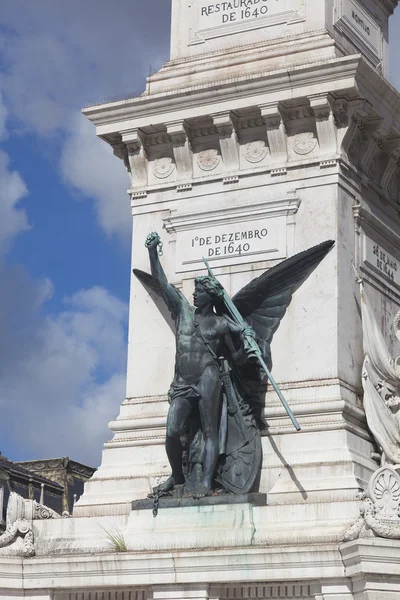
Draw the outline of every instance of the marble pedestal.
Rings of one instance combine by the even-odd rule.
[[[356,272],[362,275],[386,338],[393,348],[396,342],[389,325],[400,306],[400,96],[387,82],[388,19],[398,0],[242,0],[244,15],[236,2],[214,3],[210,0],[173,0],[171,60],[147,81],[146,91],[139,97],[87,108],[84,112],[130,173],[133,220],[132,267],[150,270],[144,241],[148,233],[157,229],[164,241],[163,265],[169,280],[190,299],[195,277],[204,274],[203,255],[231,296],[246,283],[286,258],[326,239],[334,239],[336,247],[297,292],[272,342],[273,374],[301,425],[302,433],[296,434],[274,392],[268,391],[264,410],[269,429],[262,436],[264,458],[257,491],[268,496],[268,505],[249,504],[162,508],[155,520],[150,510],[132,510],[132,501],[142,499],[170,472],[164,448],[168,389],[174,370],[174,337],[170,325],[141,284],[133,277],[131,287],[127,394],[118,416],[110,425],[112,438],[105,444],[101,467],[86,485],[70,519],[35,524],[36,557],[26,561],[18,555],[18,546],[0,551],[0,597],[39,597],[55,600],[230,600],[300,598],[304,600],[391,600],[400,595],[400,543],[373,537],[343,544],[345,533],[359,516],[360,496],[377,467],[375,444],[367,427],[362,398],[363,343]],[[108,545],[106,532],[118,531],[123,540],[124,553]],[[247,15],[249,5],[265,10]]]

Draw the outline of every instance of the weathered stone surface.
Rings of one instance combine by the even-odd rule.
[[[248,503],[254,506],[263,506],[267,504],[267,495],[260,493],[253,493],[244,495],[232,494],[225,494],[215,495],[197,499],[190,497],[175,498],[169,497],[160,497],[159,504],[160,509],[167,508],[189,507],[202,506],[230,505]],[[147,499],[132,501],[132,510],[153,510],[154,504],[154,500],[150,498]]]
[[[36,589],[54,600],[120,598],[123,592],[131,600],[302,598],[309,600],[374,600],[399,596],[399,540],[363,539],[342,544],[343,536],[359,515],[359,496],[378,466],[372,457],[374,448],[363,411],[361,376],[364,355],[357,283],[352,263],[364,279],[392,356],[398,356],[396,337],[388,331],[400,305],[400,286],[395,268],[392,278],[374,258],[376,246],[396,265],[400,263],[399,189],[400,97],[382,76],[387,70],[388,17],[397,5],[396,0],[344,0],[264,1],[250,4],[269,7],[267,14],[241,18],[241,6],[210,11],[218,2],[173,0],[172,60],[150,78],[144,96],[85,109],[85,113],[131,174],[132,213],[135,221],[132,249],[134,266],[147,271],[148,257],[143,242],[149,231],[163,231],[165,249],[163,265],[168,277],[189,298],[195,276],[204,274],[201,258],[208,255],[217,276],[231,295],[254,277],[285,258],[328,238],[336,240],[335,250],[297,293],[273,342],[274,374],[303,429],[297,435],[272,391],[267,394],[265,416],[269,426],[262,439],[264,457],[258,492],[268,495],[268,505],[252,503],[163,507],[155,520],[148,508],[132,510],[132,502],[144,498],[169,474],[164,445],[168,405],[166,393],[173,376],[174,338],[168,323],[155,309],[153,298],[132,278],[127,395],[117,419],[110,424],[114,436],[104,447],[102,465],[85,488],[72,519],[36,524],[37,557],[25,562],[0,555],[0,594],[18,595],[22,579],[25,595]],[[108,545],[105,532],[119,530],[124,553]],[[249,247],[229,250],[230,236],[238,235]]]

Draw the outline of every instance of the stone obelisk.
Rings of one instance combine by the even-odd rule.
[[[195,277],[204,273],[203,256],[207,257],[215,273],[230,294],[279,261],[324,240],[335,239],[335,249],[297,293],[272,343],[273,373],[303,428],[297,435],[273,392],[267,394],[265,412],[268,428],[263,438],[264,457],[258,490],[268,494],[268,506],[255,508],[252,515],[256,530],[251,545],[273,547],[304,548],[305,566],[298,571],[298,579],[340,578],[340,590],[300,597],[353,599],[338,545],[359,513],[359,495],[377,468],[372,437],[368,429],[362,402],[363,345],[357,274],[362,274],[383,324],[397,312],[400,302],[398,197],[400,192],[400,98],[388,82],[388,22],[398,0],[172,0],[171,58],[158,73],[148,78],[146,91],[138,98],[86,108],[84,113],[96,126],[97,135],[111,145],[130,173],[133,221],[132,267],[150,270],[144,240],[151,230],[160,232],[164,245],[163,265],[169,279],[190,298]],[[75,516],[129,515],[132,500],[145,497],[153,486],[170,472],[164,448],[168,388],[173,376],[174,335],[143,285],[132,277],[130,309],[127,397],[116,420],[109,424],[114,436],[105,445],[102,464],[75,508]],[[376,261],[376,248],[388,258],[390,268]],[[354,564],[360,558],[356,546]]]

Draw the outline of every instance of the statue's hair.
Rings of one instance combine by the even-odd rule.
[[[223,289],[221,285],[215,278],[208,276],[204,276],[195,278],[195,284],[201,284],[212,299],[221,299],[223,295]]]

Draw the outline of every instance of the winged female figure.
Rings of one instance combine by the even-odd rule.
[[[252,341],[256,340],[265,364],[271,369],[272,365],[270,343],[291,300],[293,294],[308,277],[333,246],[332,240],[322,243],[279,264],[252,281],[231,299],[242,316],[244,325],[240,325],[228,315],[223,302],[224,290],[216,278],[211,275],[196,278],[192,306],[181,292],[168,282],[159,258],[158,247],[161,243],[158,233],[150,233],[146,240],[151,266],[151,275],[135,268],[134,273],[145,286],[163,300],[175,324],[176,349],[175,374],[168,395],[170,404],[167,421],[166,450],[172,471],[171,476],[157,488],[158,492],[169,493],[177,486],[185,485],[185,490],[197,498],[211,494],[215,480],[228,491],[236,493],[248,493],[253,486],[260,468],[262,458],[260,432],[264,426],[262,416],[268,380],[259,366]],[[182,437],[184,433],[189,437],[188,474],[184,475]]]

